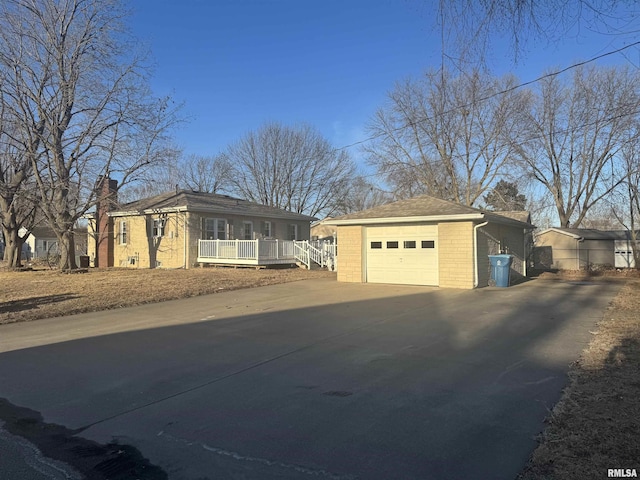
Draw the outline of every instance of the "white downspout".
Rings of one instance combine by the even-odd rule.
[[[183,236],[183,241],[184,245],[183,250],[183,268],[186,269],[188,268],[187,261],[187,250],[188,246],[187,237],[187,211],[183,212],[183,227],[184,231]]]
[[[477,241],[477,232],[479,228],[486,226],[490,222],[486,221],[482,223],[474,226],[473,248],[474,254],[474,288],[478,287],[479,280],[477,251],[478,250]]]

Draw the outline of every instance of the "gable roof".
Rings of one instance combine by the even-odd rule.
[[[522,222],[527,223],[531,223],[531,217],[530,212],[526,211],[492,211],[491,213],[503,216]]]
[[[488,212],[472,207],[426,195],[398,201],[379,206],[369,209],[337,217],[327,222],[328,224],[347,225],[400,222],[432,221],[443,220],[468,220],[489,221],[527,228],[534,228],[528,221],[529,216],[528,212],[517,212],[520,218],[516,218],[515,212]]]
[[[576,239],[577,240],[583,239],[584,240],[631,240],[631,232],[627,230],[606,231],[595,229],[569,228],[553,227],[540,232],[535,236],[539,236],[549,232],[553,232],[565,235]],[[638,232],[639,236],[640,238],[640,232]]]
[[[116,211],[109,212],[108,216],[120,216],[160,212],[184,211],[251,216],[273,218],[278,218],[302,221],[311,221],[316,219],[313,217],[232,197],[225,195],[185,190],[179,190],[150,197],[121,205]]]

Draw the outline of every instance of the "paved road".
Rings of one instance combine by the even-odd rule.
[[[615,285],[533,281],[507,289],[487,288],[471,291],[380,285],[341,284],[326,278],[107,312],[0,327],[0,398],[40,413],[45,421],[74,431],[78,438],[103,444],[115,441],[133,447],[172,479],[449,479],[514,479],[535,446],[535,437],[544,427],[543,420],[560,395],[569,366],[589,340],[591,330],[618,289]]]

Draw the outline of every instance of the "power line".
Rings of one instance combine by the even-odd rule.
[[[584,61],[578,62],[570,65],[557,71],[545,74],[535,79],[524,82],[481,98],[474,102],[454,107],[444,112],[437,114],[438,117],[458,110],[468,108],[474,105],[511,92],[516,90],[536,83],[545,79],[560,75],[568,71],[588,64],[609,56],[619,53],[632,47],[640,45],[640,41],[638,41],[619,48],[596,56]],[[344,146],[335,148],[335,151],[345,150],[371,141],[376,139],[402,130],[410,126],[414,126],[427,121],[431,120],[436,116],[429,116],[422,119],[410,122],[389,132],[380,133]]]

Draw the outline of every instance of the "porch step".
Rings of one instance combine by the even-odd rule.
[[[309,270],[321,270],[324,268],[314,262],[311,262],[311,266],[310,266]],[[307,265],[301,262],[296,262],[296,265],[301,268],[307,269]]]

